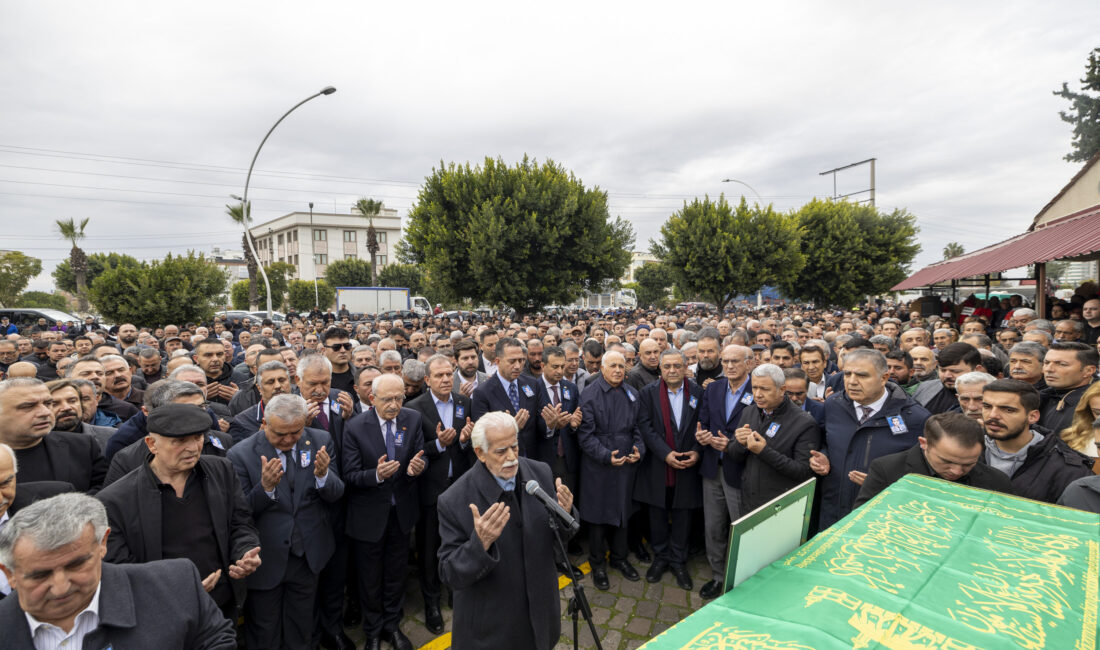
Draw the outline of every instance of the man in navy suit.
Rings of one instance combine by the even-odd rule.
[[[399,628],[403,605],[409,534],[420,516],[416,478],[425,468],[421,417],[418,411],[402,408],[405,382],[397,375],[381,375],[373,381],[371,397],[373,408],[352,418],[344,428],[343,465],[347,496],[346,532],[353,542],[364,615],[363,625],[368,649],[378,648],[383,638],[397,650],[411,650],[412,644]]]
[[[696,438],[703,448],[700,469],[702,480],[705,538],[707,558],[712,570],[712,579],[703,585],[699,594],[704,598],[714,598],[720,595],[724,580],[729,524],[740,517],[740,491],[742,466],[726,453],[729,442],[733,438],[742,409],[754,402],[749,371],[753,354],[751,349],[738,345],[729,345],[721,351],[724,377],[711,383],[704,392],[701,402]]]
[[[487,412],[504,411],[514,416],[520,429],[519,440],[521,455],[538,460],[553,461],[539,457],[538,436],[538,418],[541,399],[539,394],[541,389],[535,378],[521,375],[526,358],[526,354],[522,342],[514,338],[507,337],[497,340],[496,349],[497,372],[475,390],[472,397],[473,420],[475,421]]]
[[[440,546],[440,538],[437,504],[438,496],[474,464],[475,458],[469,441],[473,427],[469,398],[453,392],[453,364],[450,358],[437,353],[427,360],[426,391],[408,403],[408,408],[420,412],[425,454],[429,460],[429,465],[419,480],[420,517],[416,529],[416,542],[420,583],[425,605],[425,618],[428,629],[435,634],[442,634],[444,627],[440,606],[440,583],[437,554]]]
[[[267,403],[277,395],[291,393],[291,383],[287,366],[280,361],[267,361],[256,370],[255,385],[261,395],[258,403],[245,409],[236,415],[231,423],[228,431],[235,444],[240,442],[249,437],[259,429],[264,416],[264,410]]]
[[[685,376],[686,362],[680,350],[668,349],[659,356],[661,378],[640,390],[638,424],[648,451],[639,468],[634,490],[635,500],[649,505],[650,540],[656,557],[645,577],[651,583],[659,582],[664,572],[671,569],[678,585],[687,591],[694,587],[686,568],[692,511],[702,507],[702,487],[698,466],[703,446],[695,439],[703,390]]]
[[[784,368],[785,381],[783,386],[786,396],[790,398],[794,405],[810,414],[818,424],[819,430],[823,431],[825,422],[824,415],[825,408],[823,403],[807,397],[809,382],[807,373],[799,368]]]
[[[258,530],[265,561],[248,579],[244,633],[247,648],[309,647],[313,636],[313,606],[319,575],[335,549],[335,542],[325,503],[337,502],[345,490],[329,451],[333,447],[330,435],[326,431],[305,428],[308,411],[307,402],[300,396],[285,394],[274,397],[267,403],[261,429],[231,449],[228,455],[238,476]]]
[[[543,352],[542,396],[543,400],[538,421],[538,454],[541,460],[549,464],[556,478],[562,478],[567,487],[576,495],[580,452],[575,431],[581,424],[582,414],[579,410],[580,392],[576,384],[564,378],[566,359],[564,350],[557,346],[548,346]]]

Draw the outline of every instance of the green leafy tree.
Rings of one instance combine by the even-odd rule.
[[[510,167],[501,159],[486,158],[482,166],[443,164],[428,177],[407,217],[405,259],[422,267],[438,295],[493,304],[506,304],[524,313],[548,304],[566,304],[580,293],[621,277],[628,265],[635,232],[626,220],[609,217],[606,193],[597,188],[589,189],[571,173],[549,159],[541,164],[525,156],[522,162]]]
[[[668,290],[672,283],[670,275],[662,263],[647,263],[637,269],[634,274],[636,287],[635,288],[639,307],[646,307],[653,305],[660,307],[666,306],[668,301]]]
[[[222,269],[203,255],[190,251],[185,255],[169,255],[163,260],[144,263],[137,268],[121,267],[106,271],[92,283],[90,290],[91,301],[106,319],[116,322],[130,322],[140,326],[157,326],[172,322],[201,321],[212,317],[226,288],[226,278]]]
[[[139,260],[131,256],[112,252],[113,253],[93,253],[86,256],[86,286],[90,287],[96,278],[106,270],[122,266],[137,267],[142,264]],[[63,260],[55,268],[51,274],[56,288],[73,294],[77,294],[77,286],[75,274],[70,260]]]
[[[21,252],[15,251],[0,252],[0,306],[11,306],[33,278],[42,272],[42,264],[40,259],[28,256]]]
[[[794,213],[802,230],[801,249],[806,261],[804,268],[794,279],[779,286],[788,297],[814,301],[819,306],[852,307],[864,296],[884,293],[908,275],[908,266],[921,248],[915,239],[919,231],[914,216],[901,209],[883,215],[875,207],[847,202],[815,199]]]
[[[368,231],[367,248],[370,255],[370,270],[372,282],[370,286],[374,286],[375,280],[378,276],[376,259],[380,247],[377,240],[377,235],[373,221],[374,217],[381,213],[384,206],[382,202],[366,198],[358,200],[353,207],[353,210],[368,220]]]
[[[68,312],[70,308],[69,301],[66,297],[57,293],[49,293],[41,291],[26,291],[21,293],[13,306],[23,308],[48,308]]]
[[[272,289],[272,308],[278,310],[282,308],[286,297],[288,284],[288,275],[292,275],[296,268],[293,264],[282,262],[278,262],[264,266]],[[242,280],[233,284],[230,288],[230,301],[234,309],[248,310],[251,305],[250,298],[252,287],[250,281]],[[263,283],[257,283],[256,287],[258,304],[266,304],[266,289]]]
[[[1058,112],[1061,119],[1073,126],[1072,151],[1063,158],[1071,162],[1083,162],[1091,159],[1100,149],[1100,48],[1096,48],[1089,55],[1085,75],[1081,80],[1081,92],[1070,91],[1068,84],[1064,82],[1061,89],[1052,93],[1070,101],[1070,110]]]
[[[943,248],[943,259],[946,260],[954,258],[963,255],[965,251],[962,245],[956,242],[950,242]]]
[[[332,287],[364,287],[375,286],[372,281],[373,276],[370,262],[356,258],[351,259],[337,260],[326,266],[325,273],[325,279]]]
[[[235,199],[238,203],[226,205],[226,213],[233,222],[244,229],[242,233],[242,246],[249,276],[249,311],[257,311],[260,297],[257,285],[258,263],[252,252],[255,242],[248,229],[251,223],[250,204],[246,208],[241,197],[231,194],[231,198]],[[266,296],[263,301],[266,303]]]
[[[718,306],[720,312],[735,295],[754,293],[763,287],[792,281],[803,267],[804,259],[799,249],[800,236],[797,221],[792,215],[775,212],[771,206],[750,208],[743,197],[734,209],[722,194],[716,202],[706,197],[701,200],[697,198],[672,215],[661,228],[659,240],[651,242],[651,251],[660,259],[670,278],[686,292],[702,297]]]
[[[87,257],[85,253],[79,246],[79,241],[85,238],[85,229],[90,219],[85,217],[78,225],[73,218],[66,220],[56,220],[57,229],[62,238],[71,242],[72,246],[70,252],[70,266],[74,274],[79,310],[85,313],[88,309],[87,288]]]
[[[387,287],[405,287],[409,289],[410,295],[420,295],[422,291],[424,278],[419,267],[409,264],[388,264],[378,275],[378,286]]]
[[[311,310],[315,305],[314,283],[306,280],[290,280],[288,287],[288,301],[291,308],[300,312]],[[324,280],[317,280],[317,304],[322,309],[326,309],[332,305],[335,297],[335,291],[331,285]]]

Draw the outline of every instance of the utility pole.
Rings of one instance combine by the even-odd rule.
[[[315,309],[319,309],[319,303],[316,265],[314,262],[314,271],[313,273],[315,277],[314,281],[315,295]],[[311,225],[310,234],[311,250],[312,252],[313,232],[313,209],[314,205],[313,202],[309,202],[310,216],[310,227]]]
[[[869,199],[862,199],[857,201],[858,204],[866,200],[873,208],[875,205],[875,172],[876,158],[871,158],[865,160],[840,167],[819,173],[821,176],[831,174],[833,178],[833,200],[841,199],[863,194],[868,194]],[[870,184],[869,188],[842,195],[837,194],[837,182],[836,178],[837,172],[860,166],[865,164],[869,164],[870,174]]]

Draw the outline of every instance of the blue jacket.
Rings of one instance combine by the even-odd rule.
[[[740,401],[736,403],[729,418],[725,418],[725,402],[730,380],[724,377],[709,384],[704,391],[699,410],[699,421],[704,430],[721,434],[728,438],[733,439],[741,413],[747,404],[752,404],[752,390],[751,377],[747,377],[747,381]],[[727,454],[722,455],[722,474],[728,486],[740,488],[743,463]],[[703,448],[700,464],[700,476],[713,480],[718,474],[720,453],[708,445]]]
[[[824,530],[851,512],[861,486],[847,478],[850,471],[867,472],[872,461],[880,457],[907,450],[918,443],[917,438],[923,434],[925,422],[930,414],[894,383],[887,381],[886,388],[889,395],[881,410],[861,426],[857,420],[854,403],[845,393],[834,394],[825,401],[825,441],[823,451],[830,461],[830,473],[822,479],[822,499],[820,529]],[[892,427],[891,419],[899,416],[904,427]]]

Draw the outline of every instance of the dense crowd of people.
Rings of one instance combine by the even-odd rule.
[[[1097,379],[1100,298],[1091,284],[1041,315],[1019,301],[872,307],[845,313],[786,304],[715,312],[642,310],[608,314],[584,312],[461,320],[440,314],[398,321],[353,320],[348,312],[289,315],[286,322],[239,320],[103,328],[95,322],[22,330],[0,322],[0,599],[16,590],[23,607],[35,607],[23,563],[52,538],[103,558],[102,581],[136,580],[111,568],[185,557],[195,569],[172,567],[183,594],[194,577],[227,621],[241,620],[240,641],[248,648],[355,648],[344,628],[361,625],[369,646],[412,647],[401,630],[407,581],[415,574],[430,632],[443,633],[442,606],[453,601],[455,646],[522,641],[509,647],[553,647],[561,624],[535,602],[557,609],[557,573],[582,579],[573,558],[587,557],[596,589],[609,589],[609,569],[634,582],[642,578],[631,559],[648,565],[643,578],[658,583],[668,572],[682,590],[696,589],[686,565],[692,555],[704,556],[712,575],[699,589],[707,600],[722,594],[729,523],[811,478],[819,478],[812,528],[823,531],[908,473],[1100,513],[1100,384]],[[525,480],[534,479],[583,525],[560,552],[549,538],[532,535],[536,506],[523,495]],[[87,594],[54,619],[69,624],[32,626],[31,637],[80,634]],[[51,502],[66,512],[67,531],[49,537],[33,528]],[[495,606],[526,608],[531,614],[504,631],[481,616]],[[202,628],[223,647],[226,627]],[[18,535],[34,533],[37,546],[20,545]],[[76,491],[96,499],[57,496]]]

